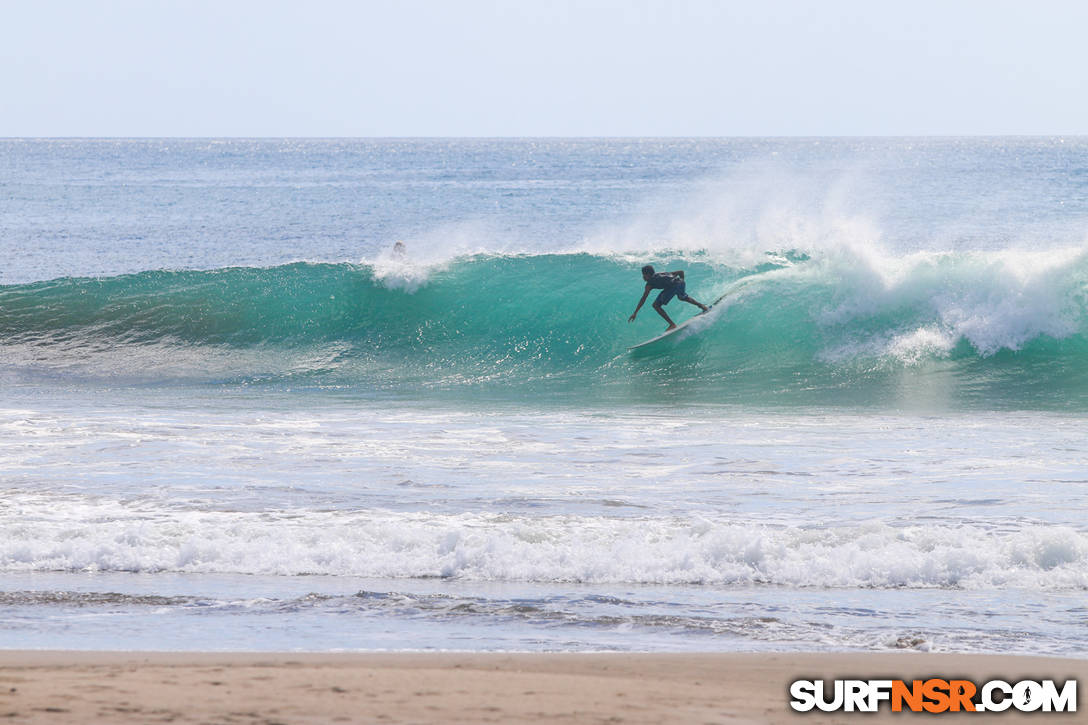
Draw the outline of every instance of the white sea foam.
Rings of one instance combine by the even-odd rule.
[[[857,329],[849,338],[820,352],[824,361],[839,362],[860,357],[888,357],[908,364],[947,355],[963,340],[985,358],[1004,350],[1016,351],[1042,336],[1060,340],[1083,331],[1088,301],[1088,253],[1077,247],[1038,252],[1008,249],[994,252],[889,254],[869,249],[844,249],[814,260],[809,264],[776,272],[782,282],[825,287],[831,296],[829,302],[813,310],[814,321],[823,329]],[[880,320],[872,333],[865,334],[866,320]]]
[[[20,494],[7,497],[0,512],[0,569],[11,571],[81,571],[180,572],[293,575],[316,574],[390,578],[449,577],[475,581],[507,581],[739,585],[766,584],[799,587],[1021,588],[1051,590],[1088,588],[1088,534],[1061,526],[1026,524],[1002,530],[978,525],[891,526],[883,523],[825,527],[765,526],[750,521],[704,518],[630,518],[408,513],[385,511],[328,512],[324,511],[227,512],[177,509],[146,502],[123,503],[87,498]]]

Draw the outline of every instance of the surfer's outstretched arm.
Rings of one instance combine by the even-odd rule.
[[[629,318],[629,322],[633,322],[635,320],[638,313],[650,293],[651,288],[648,283],[645,288],[644,292],[641,298],[638,303],[634,312]]]

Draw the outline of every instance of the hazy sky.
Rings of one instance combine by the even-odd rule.
[[[774,1],[680,0],[401,0],[348,2],[335,0],[0,0],[0,136],[634,136],[1026,134],[1088,134],[1088,3],[1035,0]]]

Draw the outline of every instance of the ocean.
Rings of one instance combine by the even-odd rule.
[[[808,651],[911,650],[1088,656],[1088,138],[486,139],[0,139],[0,606],[0,648],[277,651]],[[669,339],[629,352],[665,327],[648,303],[628,322],[642,292],[641,265],[685,270],[689,295],[717,307]],[[680,322],[698,310],[676,299],[666,309]]]

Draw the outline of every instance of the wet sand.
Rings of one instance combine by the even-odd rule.
[[[904,653],[766,654],[555,654],[353,653],[349,654],[233,653],[142,653],[47,651],[0,651],[0,723],[222,723],[226,724],[365,723],[804,723],[937,721],[1067,723],[1088,723],[1088,706],[1077,713],[914,715],[883,710],[879,713],[794,713],[789,706],[788,684],[796,679],[957,677],[979,682],[991,679],[1071,679],[1088,682],[1088,660],[996,656]]]

